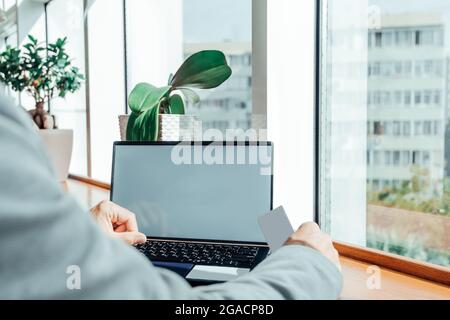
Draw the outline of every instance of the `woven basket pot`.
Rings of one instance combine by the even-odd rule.
[[[188,115],[161,114],[159,117],[159,132],[158,141],[192,141],[197,140],[196,137],[200,139],[202,132],[202,128],[201,121],[197,117]],[[129,115],[120,115],[119,118],[120,136],[122,141],[126,141],[126,132]]]

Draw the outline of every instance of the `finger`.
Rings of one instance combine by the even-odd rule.
[[[311,233],[320,232],[320,228],[317,223],[313,222],[305,222],[299,227],[298,232],[305,233]]]
[[[123,225],[116,225],[114,229],[114,232],[124,232],[128,231],[127,228],[126,224],[121,224]]]
[[[126,227],[126,231],[134,232],[138,232],[138,228],[136,219],[135,214],[128,210],[118,205],[114,204],[113,208],[114,212],[114,215],[116,218],[114,222],[118,225],[125,225]]]
[[[115,237],[123,240],[128,243],[132,245],[136,244],[145,243],[146,241],[147,240],[145,235],[139,232],[123,232],[121,233],[114,233],[114,235]]]

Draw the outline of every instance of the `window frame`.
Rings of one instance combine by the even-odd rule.
[[[334,244],[339,253],[343,256],[369,263],[439,283],[450,285],[450,268],[445,267],[429,263],[371,248],[351,244],[339,241],[334,241]],[[323,73],[323,68],[321,59],[326,52],[322,45],[322,32],[327,32],[326,21],[322,15],[327,12],[323,8],[328,0],[315,0],[315,16],[316,20],[315,27],[315,76],[314,83],[315,87],[314,124],[315,129],[314,134],[315,139],[314,144],[315,148],[314,153],[314,206],[315,210],[314,217],[316,223],[323,225],[320,218],[321,206],[321,162],[320,160],[322,148],[321,142],[322,96],[321,77]]]

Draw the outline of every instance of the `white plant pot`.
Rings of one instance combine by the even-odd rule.
[[[202,123],[197,117],[189,115],[160,114],[159,117],[159,132],[158,141],[188,141],[201,140],[202,130]],[[130,115],[120,115],[119,118],[120,136],[122,141],[126,141],[126,137],[127,123]]]
[[[73,147],[73,130],[65,129],[55,129],[53,130],[39,130],[39,133],[47,150],[49,156],[57,175],[58,181],[64,181],[67,179],[70,165]]]

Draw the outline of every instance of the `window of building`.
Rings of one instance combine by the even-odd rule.
[[[375,46],[377,47],[381,47],[382,45],[382,36],[383,36],[382,32],[375,32]]]
[[[400,164],[400,151],[394,151],[393,154],[393,165],[395,166],[399,166]]]
[[[402,92],[400,91],[395,91],[394,94],[394,102],[395,106],[401,106],[403,105],[402,96]]]
[[[376,167],[377,166],[381,165],[381,155],[380,151],[375,150],[373,153],[373,163]]]
[[[422,126],[423,122],[421,121],[415,121],[414,124],[414,135],[418,136],[423,134],[422,128],[423,128]]]
[[[432,102],[432,94],[431,90],[425,90],[423,94],[423,103],[426,105],[430,105]]]
[[[415,91],[414,96],[414,102],[416,106],[422,104],[422,92],[420,91]]]
[[[432,121],[424,121],[423,126],[423,133],[424,135],[428,135],[428,136],[432,134]]]
[[[421,164],[420,155],[421,155],[420,151],[413,151],[412,156],[412,163],[415,165],[419,165]]]
[[[441,105],[441,92],[440,90],[436,90],[434,93],[434,104],[438,106]]]
[[[423,157],[422,164],[425,166],[429,166],[430,162],[430,152],[428,151],[424,151],[422,155]]]
[[[405,91],[404,94],[404,102],[405,106],[410,106],[411,104],[411,92],[409,91]]]
[[[411,46],[412,44],[412,31],[410,30],[397,30],[399,31],[395,31],[395,42],[396,46]]]
[[[411,125],[410,121],[403,121],[403,136],[408,137],[411,135]]]
[[[439,121],[434,121],[434,135],[440,135],[441,133],[441,122]]]
[[[384,151],[384,165],[386,166],[390,166],[392,163],[392,152],[390,151]]]
[[[394,121],[393,124],[393,135],[396,136],[400,136],[401,134],[401,122],[399,121]]]
[[[392,32],[390,31],[386,31],[382,32],[382,43],[383,47],[387,47],[392,45],[392,38],[393,40]]]
[[[402,151],[402,162],[403,166],[409,166],[411,162],[410,156],[411,156],[410,152],[408,151]]]
[[[384,133],[389,136],[393,135],[393,123],[390,121],[384,121],[383,123],[384,129]]]

